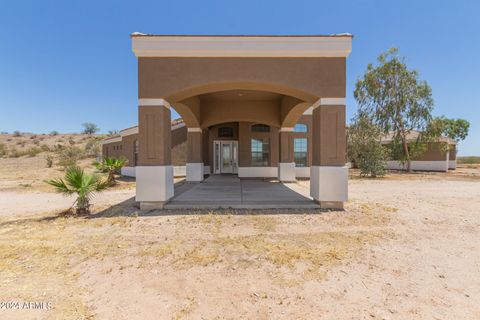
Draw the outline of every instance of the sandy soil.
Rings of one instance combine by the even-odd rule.
[[[384,179],[350,179],[350,199],[344,212],[313,212],[297,211],[185,213],[176,211],[165,214],[154,212],[144,215],[135,208],[131,199],[114,206],[110,204],[129,198],[129,190],[117,190],[96,199],[96,215],[90,218],[59,218],[51,213],[44,214],[48,206],[43,204],[36,215],[27,217],[18,212],[0,217],[0,301],[47,301],[52,303],[52,310],[0,310],[1,319],[302,319],[480,319],[480,180],[476,169],[465,174],[392,174]],[[3,209],[13,194],[0,198]],[[19,201],[24,202],[37,193],[26,193]]]

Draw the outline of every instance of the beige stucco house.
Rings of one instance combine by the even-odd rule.
[[[457,144],[455,140],[442,136],[433,141],[426,143],[425,151],[411,160],[411,166],[412,170],[417,171],[432,171],[445,172],[456,169],[456,162]],[[393,154],[393,158],[387,161],[387,168],[391,170],[406,170],[408,164],[400,162]],[[381,143],[388,146],[392,144],[393,134],[392,133],[384,135],[381,140]],[[411,131],[406,138],[408,143],[415,141],[421,133],[418,131]]]
[[[134,33],[131,38],[134,53],[138,60],[138,126],[122,130],[120,135],[104,142],[104,154],[110,156],[126,155],[130,163],[124,172],[137,177],[136,199],[144,209],[160,207],[174,195],[173,179],[175,171],[181,171],[183,161],[187,181],[201,182],[206,174],[233,174],[239,177],[260,177],[277,178],[281,181],[291,181],[299,177],[310,177],[311,195],[322,207],[341,208],[347,199],[347,187],[348,171],[345,165],[345,110],[346,59],[351,51],[352,36],[347,34],[324,36],[165,36]],[[175,109],[182,119],[171,124],[171,108]]]

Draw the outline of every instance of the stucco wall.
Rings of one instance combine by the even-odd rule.
[[[235,89],[254,89],[282,93],[305,101],[314,102],[321,97],[345,97],[346,63],[346,58],[203,58],[197,58],[154,57],[150,58],[138,58],[138,70],[139,98],[165,98],[171,102],[180,101],[189,97],[208,92]]]

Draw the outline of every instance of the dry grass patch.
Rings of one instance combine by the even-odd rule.
[[[0,221],[0,296],[2,300],[21,299],[28,301],[49,301],[53,303],[54,309],[50,311],[53,318],[72,319],[86,318],[91,314],[86,305],[82,303],[83,297],[87,294],[86,289],[76,286],[79,274],[75,269],[85,261],[99,260],[124,254],[124,248],[128,248],[128,242],[104,230],[106,225],[114,229],[124,228],[129,226],[122,218],[110,220],[102,224],[95,220],[47,217],[43,216],[38,218],[4,221]],[[114,232],[120,230],[110,230]]]

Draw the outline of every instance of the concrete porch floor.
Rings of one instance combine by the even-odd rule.
[[[314,208],[320,208],[320,206],[309,197],[309,190],[295,183],[284,183],[253,179],[241,179],[234,175],[212,175],[200,183],[185,183],[175,188],[175,195],[164,207],[164,209],[214,209],[221,208],[226,209],[230,208],[237,209],[272,209],[279,208],[283,209]]]

